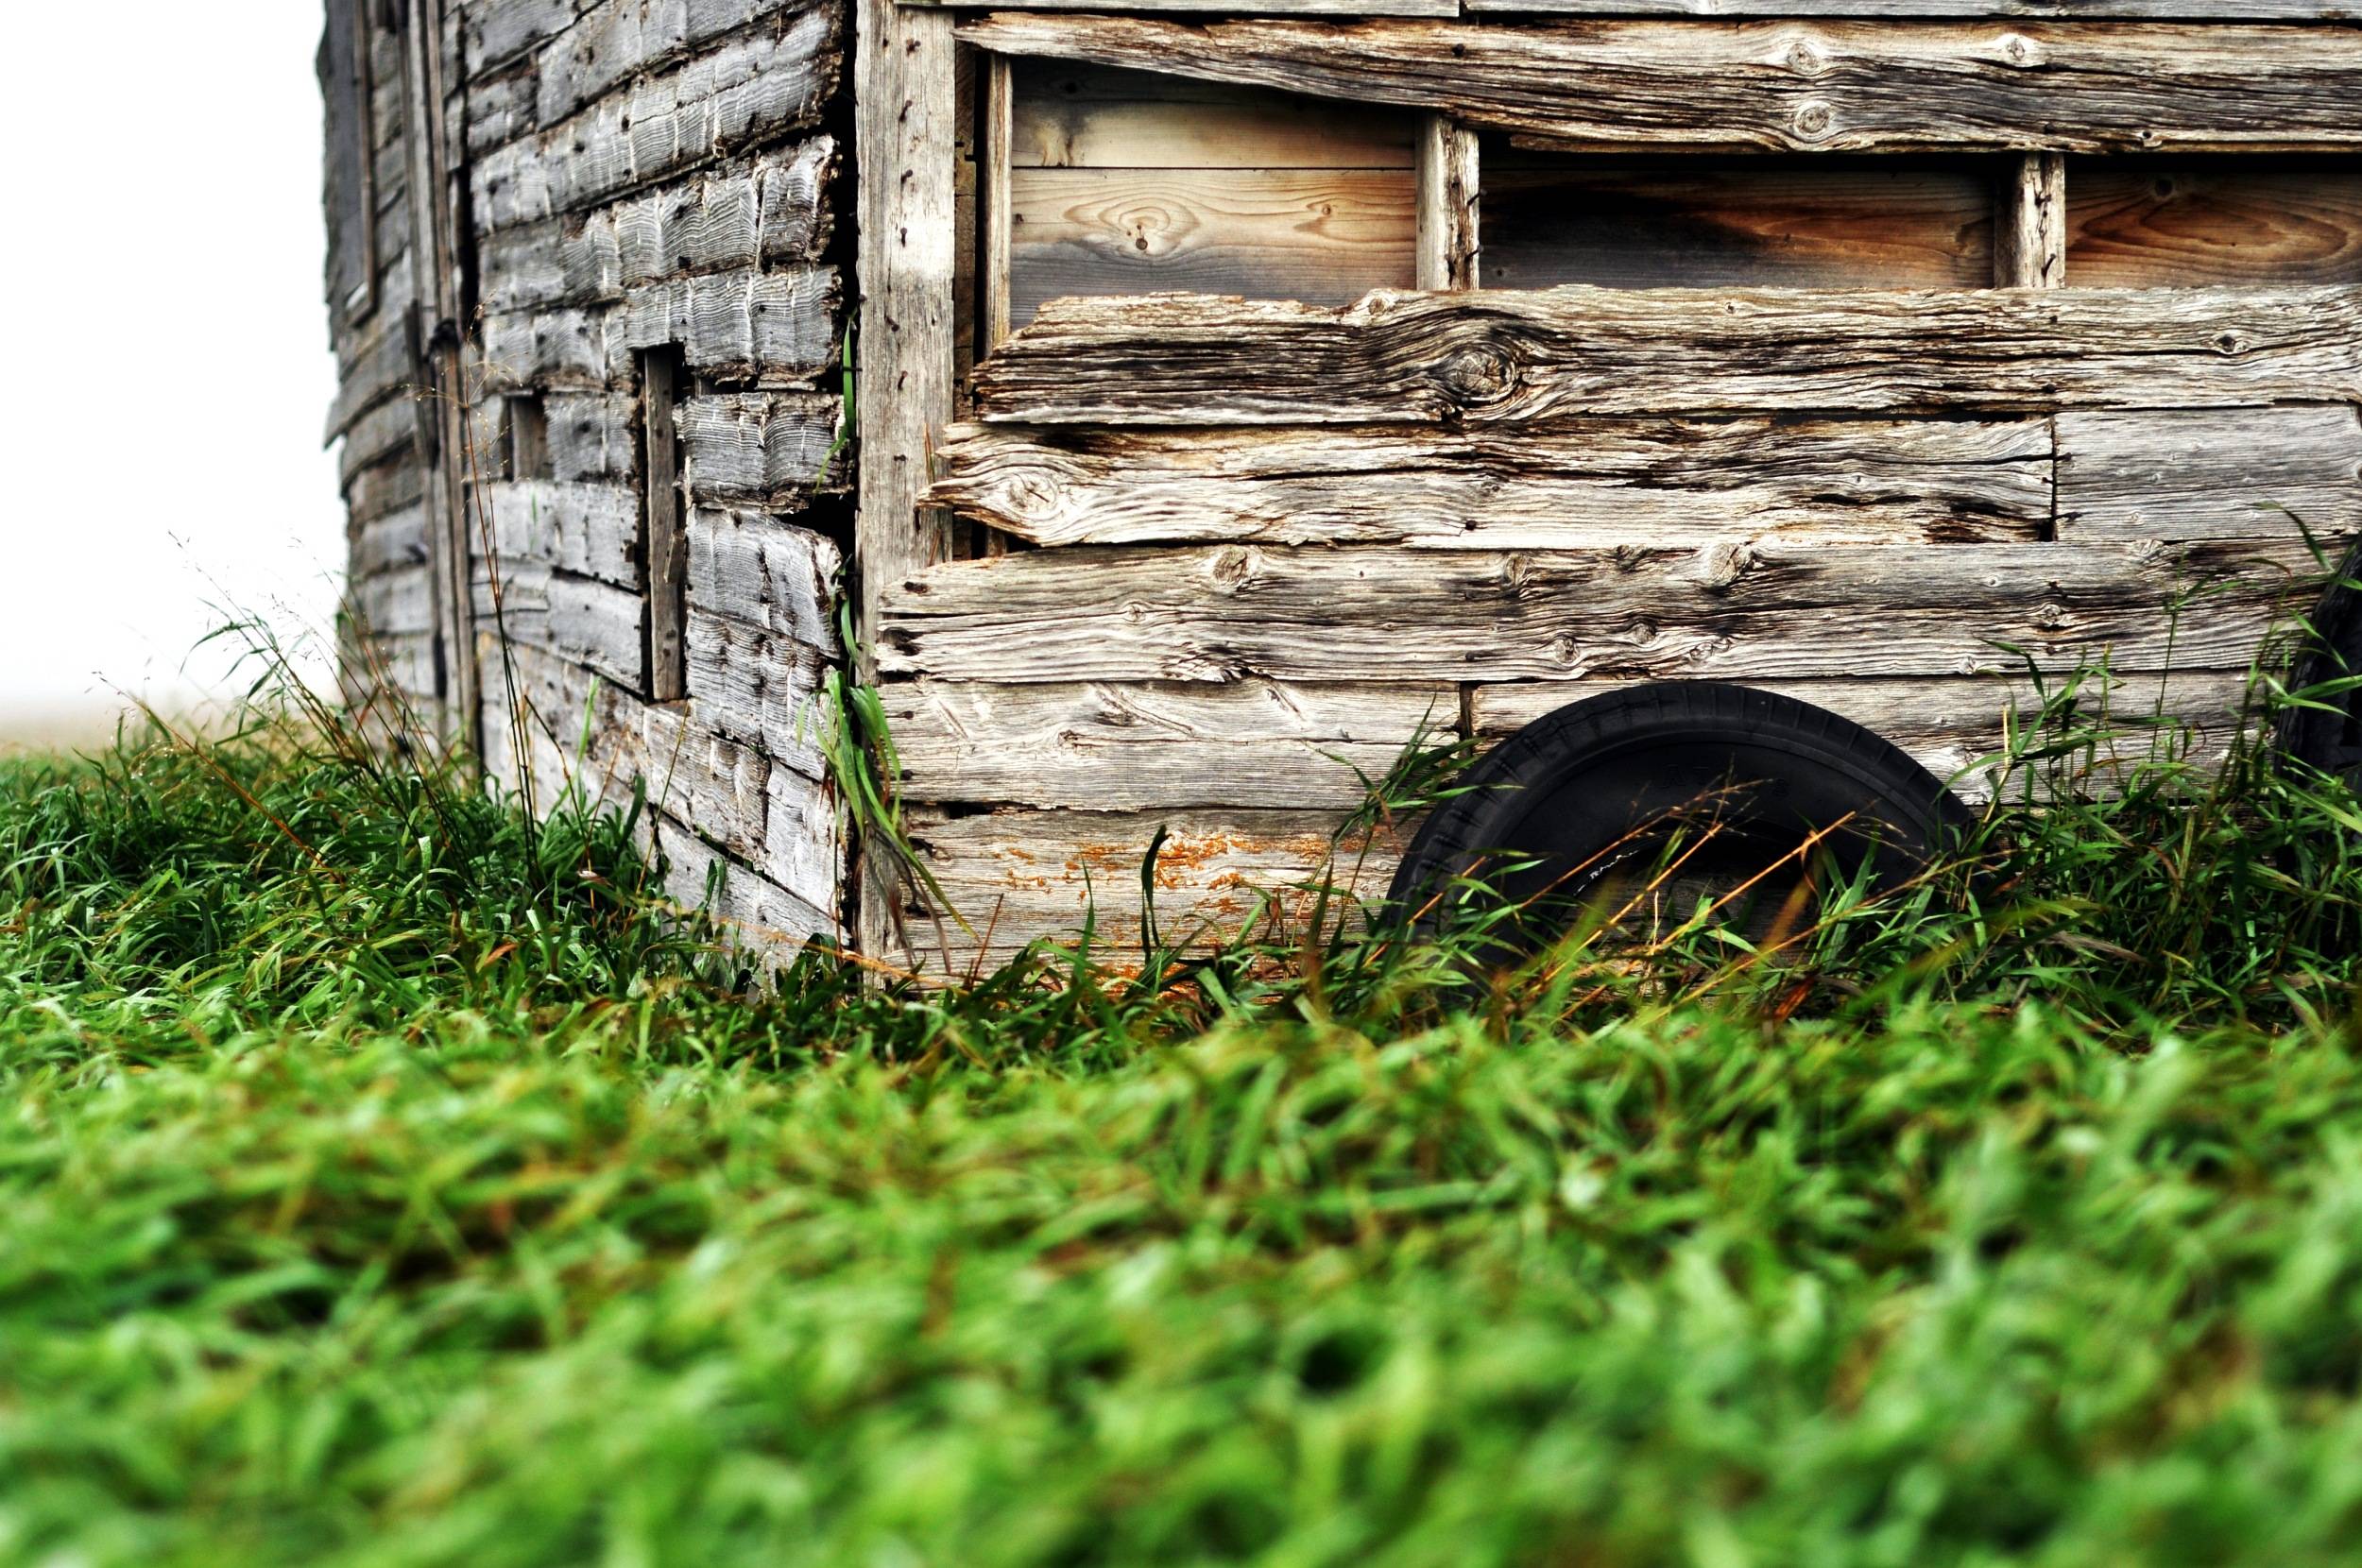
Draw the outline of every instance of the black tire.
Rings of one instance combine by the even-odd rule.
[[[2339,573],[2310,619],[2312,644],[2293,673],[2293,687],[2299,690],[2362,674],[2362,544],[2346,557]],[[2278,725],[2278,742],[2287,754],[2327,774],[2343,777],[2362,791],[2362,688],[2346,691],[2338,700],[2342,713],[2292,707],[2283,713]]]
[[[1788,856],[1789,861],[1746,895],[1757,908],[1784,907],[1808,878],[1869,870],[1873,880],[1891,886],[1965,833],[1975,820],[1965,806],[1909,756],[1857,724],[1792,698],[1723,683],[1667,682],[1630,688],[1571,704],[1526,727],[1478,762],[1458,782],[1467,789],[1430,814],[1398,870],[1390,895],[1397,909],[1429,934],[1448,924],[1474,874],[1529,912],[1487,941],[1482,959],[1492,964],[1535,951],[1616,891],[1613,880],[1647,877],[1665,852],[1664,824],[1683,817],[1713,816],[1718,830],[1682,868],[1689,886],[1734,888]],[[1793,853],[1810,833],[1842,823],[1818,846],[1816,865]],[[1530,868],[1489,871],[1522,857],[1533,858]]]

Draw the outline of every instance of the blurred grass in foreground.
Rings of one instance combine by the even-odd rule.
[[[1208,961],[1135,952],[1139,980],[1062,954],[955,992],[869,986],[820,955],[764,987],[710,929],[668,916],[620,818],[562,805],[539,825],[448,779],[297,722],[196,747],[137,739],[90,762],[0,767],[0,1559],[31,1563],[1591,1564],[2331,1563],[2362,1554],[2362,873],[2351,793],[2244,746],[2219,777],[2161,744],[2107,800],[1994,810],[1961,870],[1868,903],[1839,889],[1809,942],[1771,965],[1702,930],[1652,955],[1561,952],[1470,998],[1449,957],[1355,925],[1258,934]],[[2057,776],[2094,765],[2070,693],[2025,747]]]

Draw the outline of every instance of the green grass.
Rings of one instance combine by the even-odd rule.
[[[326,735],[282,727],[198,749],[136,741],[89,764],[9,764],[0,783],[0,1560],[64,1564],[1749,1564],[2351,1562],[2362,1549],[2362,876],[2352,794],[2243,750],[2220,783],[2162,748],[2112,801],[1994,813],[1967,868],[1866,907],[1837,898],[1808,939],[1772,963],[1699,930],[1637,964],[1605,953],[1556,953],[1457,1012],[1448,958],[1346,927],[1238,947],[1203,965],[1152,953],[1145,983],[1066,957],[956,994],[871,988],[814,957],[765,990],[710,932],[665,917],[622,821],[560,810],[546,824]],[[2068,693],[2028,746],[2062,783],[2097,760]]]

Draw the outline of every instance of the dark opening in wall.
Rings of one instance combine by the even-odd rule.
[[[512,481],[553,478],[544,401],[539,392],[512,395],[503,401],[502,476]]]
[[[680,469],[677,409],[686,385],[681,349],[676,344],[643,349],[637,355],[642,399],[643,455],[641,549],[649,605],[645,619],[648,641],[644,662],[650,700],[672,701],[686,697],[686,585],[688,555]]]

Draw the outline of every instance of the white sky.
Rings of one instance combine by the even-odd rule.
[[[0,447],[9,504],[0,526],[0,744],[120,704],[109,683],[175,705],[223,680],[219,659],[188,656],[231,603],[325,639],[344,543],[334,461],[318,438],[334,381],[321,300],[320,110],[312,64],[322,21],[318,0],[137,0],[121,6],[25,5],[10,9],[0,109],[0,166],[9,214],[0,254],[9,352],[0,383]]]

